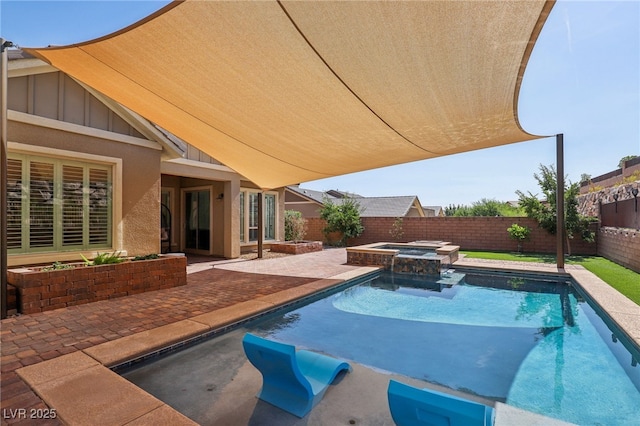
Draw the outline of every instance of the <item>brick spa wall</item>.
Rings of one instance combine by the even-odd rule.
[[[624,228],[601,227],[598,233],[598,255],[602,256],[614,262],[640,273],[640,231]]]
[[[24,268],[7,270],[8,283],[16,287],[18,292],[18,312],[25,314],[29,314],[97,301],[116,298],[144,292],[187,285],[186,270],[187,260],[185,256],[169,256],[156,259],[125,262],[121,263],[50,271],[41,271]]]
[[[315,252],[323,250],[323,245],[321,241],[305,241],[296,243],[292,242],[276,243],[271,243],[270,248],[271,252],[285,253],[294,255]]]
[[[547,253],[556,253],[556,236],[550,234],[539,226],[536,220],[525,217],[409,217],[403,219],[402,229],[403,233],[402,238],[397,242],[407,242],[421,240],[434,240],[450,242],[455,245],[459,245],[461,250],[517,251],[517,242],[509,238],[507,230],[513,223],[529,227],[531,231],[530,240],[523,243],[522,250],[526,252]],[[390,232],[396,218],[380,217],[366,217],[361,219],[366,231],[359,237],[348,241],[349,246],[361,245],[379,242],[394,241]],[[588,243],[578,237],[571,240],[571,254],[596,255],[596,243]],[[306,238],[310,239],[325,240],[321,230],[325,225],[323,220],[319,218],[307,218],[308,224]]]

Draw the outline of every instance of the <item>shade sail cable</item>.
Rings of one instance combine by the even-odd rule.
[[[369,105],[355,92],[353,88],[349,86],[318,51],[296,23],[280,0],[277,1],[279,5],[296,30],[322,62],[324,63],[327,68],[344,86],[359,101],[374,115],[385,125],[408,143],[421,150],[437,156],[438,153],[426,149],[416,144],[410,140],[386,121]]]

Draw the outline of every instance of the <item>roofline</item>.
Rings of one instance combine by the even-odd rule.
[[[323,203],[319,202],[313,198],[305,194],[294,189],[293,188],[291,185],[285,187],[285,191],[288,190],[293,193],[302,197],[319,205],[324,205]]]
[[[163,149],[163,156],[169,159],[183,158],[183,152],[159,130],[153,124],[143,117],[92,88],[74,78],[78,84],[115,112],[142,134],[149,139],[159,144]]]
[[[8,62],[8,77],[12,78],[56,72],[62,73],[73,79],[77,83],[85,90],[95,97],[151,141],[160,145],[163,153],[162,155],[168,159],[183,158],[183,153],[180,149],[145,118],[109,98],[101,93],[72,77],[55,67],[35,57],[15,58]]]

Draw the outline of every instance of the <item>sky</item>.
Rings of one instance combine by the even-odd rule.
[[[577,182],[583,173],[594,177],[616,169],[621,158],[630,155],[640,155],[640,0],[616,1],[590,1],[558,0],[541,32],[527,66],[519,95],[518,118],[524,130],[535,135],[553,135],[546,138],[314,181],[302,183],[302,187],[318,190],[338,189],[367,196],[417,195],[423,205],[442,206],[473,203],[484,198],[502,201],[517,200],[516,190],[541,194],[533,175],[541,165],[554,165],[556,160],[556,133],[564,134],[565,173],[570,181]],[[65,45],[89,40],[111,33],[135,22],[165,5],[168,1],[14,1],[0,0],[0,36],[23,47],[41,47],[51,45]]]

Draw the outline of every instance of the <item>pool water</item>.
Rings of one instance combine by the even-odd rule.
[[[509,404],[527,410],[581,425],[621,425],[636,424],[640,418],[640,370],[631,354],[589,305],[578,297],[573,288],[557,278],[547,279],[454,272],[435,280],[408,278],[385,274],[369,282],[355,286],[293,311],[275,315],[249,327],[249,331],[277,340],[351,360],[374,368],[393,372]]]
[[[374,248],[379,249],[390,249],[398,251],[398,256],[417,257],[423,257],[436,258],[437,254],[435,249],[422,247],[413,247],[401,245],[383,245]]]

